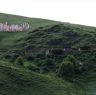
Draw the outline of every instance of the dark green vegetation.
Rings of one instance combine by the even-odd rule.
[[[95,78],[96,72],[95,68],[96,64],[96,28],[94,27],[85,26],[72,24],[68,23],[64,23],[47,20],[34,18],[30,18],[24,17],[5,14],[0,14],[0,22],[4,23],[7,22],[13,24],[19,24],[24,22],[28,22],[31,26],[29,30],[21,32],[14,32],[16,33],[8,32],[10,33],[4,32],[0,32],[0,95],[53,95],[95,95],[96,93],[95,88],[96,90],[96,85],[95,87],[96,81],[96,76]],[[79,49],[80,48],[83,50],[79,51]],[[63,50],[66,49],[65,51]]]

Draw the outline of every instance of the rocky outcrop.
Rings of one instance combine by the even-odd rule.
[[[2,31],[7,32],[16,32],[23,31],[29,29],[30,25],[29,24],[25,22],[21,24],[8,24],[7,22],[5,23],[0,23],[0,32],[4,32]]]

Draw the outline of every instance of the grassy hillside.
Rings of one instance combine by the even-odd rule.
[[[96,91],[95,92],[96,86],[95,77],[96,71],[95,73],[96,59],[96,51],[77,51],[79,50],[65,52],[61,50],[65,47],[76,48],[89,46],[91,47],[95,47],[96,45],[96,27],[94,27],[79,25],[61,22],[59,22],[48,20],[36,18],[31,18],[13,15],[0,13],[0,23],[4,23],[7,22],[10,24],[20,24],[25,22],[29,23],[31,27],[27,31],[19,32],[14,32],[16,33],[11,32],[7,33],[8,32],[0,32],[0,95],[53,95],[95,95]],[[58,73],[61,69],[62,77],[58,75]],[[46,55],[47,50],[51,51]],[[65,76],[69,74],[71,76]],[[58,48],[60,49],[55,49]],[[28,50],[30,51],[25,51]]]
[[[84,93],[81,88],[72,83],[70,83],[61,79],[57,78],[58,77],[48,75],[44,75],[33,72],[30,71],[24,68],[20,68],[12,66],[6,66],[8,65],[4,66],[2,65],[0,61],[0,94],[3,95],[10,95],[8,94],[13,95],[13,94],[16,95],[46,95],[44,94],[49,95],[83,95]]]
[[[0,33],[0,45],[1,43],[0,48],[8,47],[7,48],[11,46],[14,42],[15,41],[21,38],[22,37],[26,36],[26,35],[29,31],[42,26],[53,25],[61,22],[57,22],[49,20],[36,18],[31,18],[20,16],[12,15],[1,13],[0,14],[0,23],[3,23],[8,22],[8,24],[21,24],[25,22],[29,23],[30,27],[31,25],[30,29],[29,29],[26,31],[25,31],[18,33]]]
[[[19,50],[19,48],[21,52],[26,51],[26,49],[30,49],[31,47],[31,50],[29,54],[33,55],[33,57],[36,53],[36,56],[39,56],[40,54],[46,59],[45,57],[46,56],[41,54],[44,54],[44,49],[45,51],[53,49],[52,50],[51,52],[50,50],[49,57],[50,55],[53,61],[54,58],[54,60],[58,65],[58,61],[62,61],[62,58],[67,55],[70,54],[74,55],[78,60],[88,65],[92,65],[95,64],[96,60],[95,61],[96,57],[96,52],[94,52],[94,50],[87,51],[86,52],[87,48],[91,48],[96,49],[96,36],[95,27],[93,30],[89,30],[89,31],[82,28],[83,27],[78,28],[80,27],[75,27],[70,24],[70,26],[68,26],[64,24],[59,24],[55,25],[44,27],[41,28],[41,27],[29,32],[26,36],[23,36],[23,38],[19,40],[16,41],[14,48]],[[66,48],[64,47],[75,48],[75,52],[74,50],[70,52],[64,52],[58,55],[58,52],[62,51],[63,48]],[[78,52],[80,51],[76,50],[79,48],[81,47],[85,48],[85,52],[83,51]],[[56,51],[56,48],[60,48],[59,50],[57,49]],[[42,58],[38,61],[40,62],[40,61]],[[37,63],[37,58],[36,61]],[[55,55],[54,53],[55,51]]]
[[[37,28],[39,26],[43,26],[50,25],[58,23],[58,22],[53,21],[44,19],[34,18],[30,18],[21,16],[13,15],[8,14],[0,13],[0,23],[3,23],[8,22],[10,24],[21,24],[25,22],[27,22],[33,27],[31,29]]]
[[[28,30],[23,32],[17,33],[0,33],[0,45],[1,43],[0,48],[5,48],[5,47],[9,48],[7,47],[11,48],[9,47],[14,44],[15,41],[23,37],[24,38],[27,34],[29,32],[39,27],[43,27],[46,26],[46,27],[59,24],[62,23],[65,27],[69,27],[74,30],[82,32],[85,31],[83,32],[87,31],[88,33],[87,32],[88,35],[94,32],[96,29],[95,27],[92,27],[80,25],[73,24],[60,22],[53,21],[44,19],[35,18],[21,17],[23,16],[12,15],[8,14],[0,13],[0,23],[3,23],[8,22],[10,24],[21,24],[25,22],[28,22],[30,24],[31,28]]]

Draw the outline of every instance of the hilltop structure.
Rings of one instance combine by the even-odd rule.
[[[7,32],[18,32],[23,31],[29,29],[30,25],[29,24],[25,22],[21,24],[8,24],[7,22],[5,23],[0,23],[0,32],[4,32],[2,31]]]

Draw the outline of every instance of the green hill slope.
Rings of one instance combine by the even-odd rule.
[[[76,31],[85,32],[87,31],[89,33],[85,34],[90,36],[90,34],[94,35],[92,34],[96,29],[95,27],[92,27],[87,26],[72,24],[68,23],[58,22],[50,20],[35,18],[30,18],[21,16],[13,15],[8,14],[0,13],[0,23],[3,23],[8,22],[10,24],[21,24],[25,22],[28,22],[31,27],[27,31],[16,33],[0,33],[0,45],[1,43],[0,48],[6,48],[4,47],[10,48],[10,46],[12,46],[16,40],[18,40],[22,38],[22,37],[24,38],[27,34],[29,32],[39,27],[43,27],[46,26],[46,27],[59,24],[61,23],[62,24],[66,27],[69,27],[72,31],[72,29]],[[51,34],[52,35],[55,33]],[[57,36],[57,33],[56,34]]]
[[[58,23],[59,22],[57,22],[50,20],[43,19],[35,18],[30,18],[21,16],[13,15],[8,14],[0,13],[0,23],[3,23],[8,22],[10,24],[21,24],[25,22],[28,22],[30,25],[31,26],[33,27],[31,29],[37,28],[39,26],[43,26],[50,25]]]
[[[76,88],[74,84],[70,83],[69,83],[66,81],[64,81],[55,77],[54,77],[47,75],[38,74],[34,72],[29,71],[25,69],[13,67],[0,66],[0,95],[10,95],[8,94],[13,95],[46,95],[44,94],[49,95],[83,95],[82,89],[80,90],[81,89],[77,87]]]
[[[61,22],[57,22],[49,20],[36,18],[31,18],[20,16],[12,15],[8,14],[0,13],[0,23],[6,23],[7,22],[9,24],[21,24],[25,22],[29,23],[30,27],[30,29],[29,29],[26,31],[25,31],[18,33],[0,33],[0,45],[1,43],[0,47],[2,48],[6,47],[10,47],[14,42],[15,41],[19,39],[24,36],[26,36],[27,32],[29,32],[29,31],[39,27],[50,25],[53,25]]]
[[[95,64],[96,60],[95,61],[96,56],[96,52],[94,52],[96,49],[96,34],[95,29],[94,27],[92,31],[92,29],[88,31],[89,30],[86,30],[81,27],[80,28],[76,26],[77,27],[72,26],[72,24],[71,24],[68,26],[64,24],[59,24],[55,25],[44,27],[41,28],[41,27],[29,32],[26,36],[23,36],[23,38],[19,40],[16,41],[14,48],[19,50],[24,53],[27,53],[26,50],[30,49],[30,53],[28,53],[34,56],[36,54],[37,57],[40,54],[44,54],[44,51],[46,56],[46,51],[50,50],[49,55],[55,56],[54,60],[56,61],[57,59],[57,62],[65,56],[69,54],[72,54],[80,61],[87,64],[87,65],[91,65]],[[75,50],[71,51],[69,49],[69,53],[68,51],[61,53],[61,55],[58,55],[58,53],[60,50],[63,51],[61,50],[67,47],[68,48],[72,48]],[[84,49],[80,51],[79,50],[78,52],[78,48]],[[57,48],[60,48],[58,49],[57,50],[56,52],[56,47]],[[54,53],[55,51],[55,55]],[[57,56],[56,54],[57,52]],[[26,57],[26,54],[25,55]]]
[[[18,32],[0,32],[0,95],[52,95],[91,95],[96,93],[95,90],[96,86],[94,86],[95,84],[95,76],[96,72],[91,70],[95,69],[96,61],[96,50],[92,50],[86,51],[87,47],[91,48],[95,48],[96,44],[96,27],[94,27],[79,25],[61,22],[59,22],[48,20],[36,18],[31,18],[13,15],[0,13],[0,23],[3,23],[7,22],[10,24],[20,24],[26,22],[30,24],[31,28],[26,31]],[[82,65],[80,68],[81,70],[84,65],[82,72],[77,73],[75,77],[70,75],[69,79],[72,81],[66,80],[66,78],[61,78],[57,76],[57,73],[60,66],[63,61],[68,55],[72,55],[77,59],[74,61],[77,61],[76,64],[81,61]],[[61,50],[65,48],[63,47],[68,47],[72,48],[77,49],[80,47],[84,47],[85,51],[78,51],[78,50],[66,52],[65,52]],[[23,66],[19,66],[16,62],[19,56],[19,58],[20,58],[21,55],[21,59],[18,61],[24,63]],[[46,54],[46,50],[50,51],[47,56]],[[60,48],[58,49],[56,51],[56,48]],[[28,51],[26,53],[26,50],[30,50]]]

